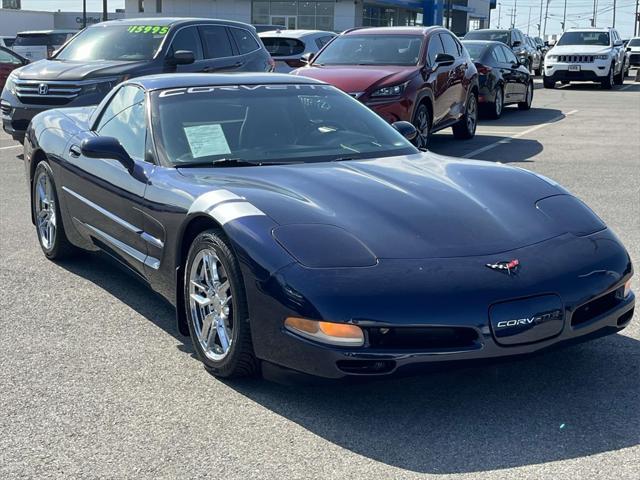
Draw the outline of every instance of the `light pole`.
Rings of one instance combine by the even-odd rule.
[[[529,10],[528,22],[527,29],[527,35],[529,35],[531,19],[531,12],[532,8],[530,5]]]
[[[613,15],[612,24],[613,28],[615,28],[616,18],[616,0],[613,0]]]
[[[564,32],[566,28],[566,14],[567,4],[567,0],[564,0],[564,10],[562,26],[562,31]]]
[[[639,8],[640,0],[636,0],[636,6],[634,26],[634,37],[637,36],[637,31],[638,25],[640,22],[639,12]]]
[[[543,41],[546,34],[546,28],[548,16],[548,11],[550,0],[547,0],[546,5],[545,16],[544,20],[543,35]]]
[[[107,6],[108,0],[103,0],[103,8],[102,19],[103,21],[107,21],[108,19],[108,4]]]
[[[543,5],[544,0],[541,0],[540,7],[540,20],[538,26],[538,35],[541,36],[542,23],[542,19]]]
[[[87,24],[86,7],[86,0],[83,0],[83,21],[82,25],[83,29],[86,28]]]

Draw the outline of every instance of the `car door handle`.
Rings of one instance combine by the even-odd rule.
[[[244,62],[238,61],[240,62],[236,62],[233,66],[234,67],[240,67],[244,65]]]
[[[72,145],[69,149],[69,153],[72,157],[76,157],[76,158],[81,156],[81,148],[76,145]]]

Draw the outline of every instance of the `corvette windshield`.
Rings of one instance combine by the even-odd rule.
[[[120,25],[90,27],[80,33],[57,54],[54,60],[93,61],[106,60],[133,61],[148,60],[152,59],[168,30],[167,26],[145,25]]]
[[[156,145],[166,160],[176,166],[218,165],[225,166],[279,163],[300,163],[367,158],[417,153],[416,149],[401,135],[381,118],[356,100],[328,85],[272,85],[242,85],[181,88],[153,92],[152,97],[152,115]]]
[[[423,37],[412,35],[392,35],[386,34],[380,35],[367,34],[363,35],[353,35],[339,36],[326,47],[313,62],[314,65],[387,65],[410,66],[418,64]]]

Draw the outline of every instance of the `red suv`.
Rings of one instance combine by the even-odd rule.
[[[475,134],[477,119],[478,74],[473,62],[465,49],[452,33],[445,28],[435,27],[385,27],[348,30],[327,44],[314,58],[308,58],[308,65],[293,71],[293,75],[303,75],[324,81],[337,87],[363,102],[390,123],[401,120],[412,122],[420,132],[417,141],[418,147],[426,147],[433,132],[452,126],[455,138],[465,139],[472,138]]]

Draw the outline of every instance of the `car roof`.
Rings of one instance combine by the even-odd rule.
[[[342,35],[359,34],[373,35],[375,34],[390,35],[394,34],[407,35],[426,35],[430,32],[436,30],[444,30],[444,28],[440,26],[418,27],[420,26],[410,26],[406,27],[372,27],[356,28],[348,30],[342,33]]]
[[[116,25],[143,25],[166,26],[172,26],[180,24],[195,23],[217,23],[227,25],[234,25],[244,27],[251,26],[245,23],[228,20],[216,19],[212,18],[190,17],[149,17],[145,18],[128,18],[111,20],[92,25],[90,28],[101,27]]]
[[[26,35],[40,35],[51,34],[72,33],[76,33],[80,30],[64,29],[54,29],[52,30],[43,30],[25,31],[19,32],[18,31],[17,36]]]
[[[133,78],[124,83],[138,85],[145,89],[150,91],[154,90],[189,87],[216,86],[228,85],[299,84],[310,84],[327,85],[323,82],[307,77],[284,74],[268,73],[233,73],[215,74],[186,73],[182,74],[160,74]]]
[[[334,32],[318,30],[307,30],[300,29],[296,30],[277,30],[267,31],[259,33],[259,37],[278,37],[280,36],[288,38],[300,38],[313,35],[335,35]]]

